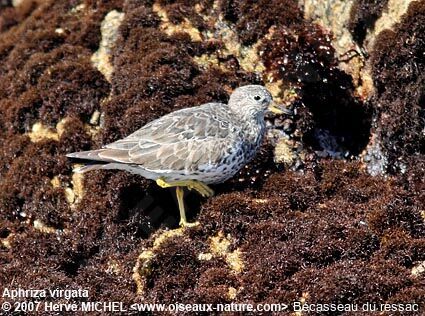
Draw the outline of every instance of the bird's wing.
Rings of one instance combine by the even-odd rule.
[[[198,107],[185,109],[173,112],[149,123],[132,134],[122,139],[110,144],[99,150],[95,154],[99,160],[141,165],[144,169],[162,171],[191,171],[219,162],[229,148],[225,143],[230,143],[237,137],[231,132],[230,119],[226,105],[210,103]]]

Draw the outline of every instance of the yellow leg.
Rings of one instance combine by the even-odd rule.
[[[183,227],[190,227],[195,226],[199,224],[198,222],[192,223],[188,223],[186,218],[184,202],[183,196],[184,198],[184,190],[182,187],[178,186],[176,188],[176,195],[177,197],[180,214],[180,220],[179,225]]]
[[[179,221],[180,226],[184,226],[187,221],[185,212],[184,199],[184,191],[182,187],[177,186],[176,189],[176,194],[179,208],[180,214],[180,223]]]
[[[187,180],[177,181],[167,182],[162,178],[160,178],[156,180],[157,185],[163,188],[174,187],[186,187],[191,190],[193,189],[195,190],[204,197],[209,197],[213,195],[214,191],[207,185],[199,181],[193,180]]]
[[[214,194],[213,190],[203,183],[195,180],[177,181],[167,182],[162,178],[156,179],[156,182],[159,186],[163,188],[176,187],[176,193],[180,214],[180,226],[194,226],[198,225],[198,222],[192,223],[188,223],[186,217],[184,203],[184,191],[183,187],[187,187],[187,188],[195,190],[205,197],[209,197]]]
[[[179,225],[183,227],[186,226],[194,226],[198,225],[198,222],[192,223],[188,223],[186,217],[186,212],[184,206],[184,202],[183,198],[184,194],[184,189],[181,187],[176,187],[177,202],[179,203],[180,218],[180,222]]]

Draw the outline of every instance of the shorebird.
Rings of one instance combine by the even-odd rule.
[[[278,108],[272,100],[272,96],[265,87],[258,85],[248,85],[236,88],[231,95],[228,104],[216,103],[208,103],[189,108],[181,109],[163,116],[145,125],[138,130],[126,137],[106,145],[101,149],[71,153],[66,157],[88,160],[92,162],[73,171],[80,173],[95,170],[113,169],[124,170],[154,180],[162,188],[175,187],[180,214],[180,226],[189,226],[197,224],[187,222],[183,197],[184,193],[184,187],[195,190],[204,197],[211,197],[215,192],[207,185],[221,183],[232,177],[246,164],[253,158],[260,145],[265,132],[265,124],[264,115],[267,110],[280,114],[285,113],[290,114],[289,110]]]

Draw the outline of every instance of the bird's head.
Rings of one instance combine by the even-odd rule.
[[[247,85],[235,89],[231,95],[228,103],[233,112],[243,114],[247,114],[254,117],[262,116],[268,110],[278,114],[287,113],[286,111],[281,109],[277,108],[269,91],[264,87],[260,85]]]
[[[265,112],[268,108],[272,100],[272,96],[265,87],[258,85],[247,85],[235,89],[231,95],[228,103],[233,112],[238,113],[249,113],[255,115],[261,114]]]

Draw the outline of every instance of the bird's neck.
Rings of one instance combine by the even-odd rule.
[[[244,113],[239,113],[242,129],[245,133],[245,137],[252,145],[258,146],[262,139],[265,131],[265,126],[264,113],[251,113],[248,112]]]

